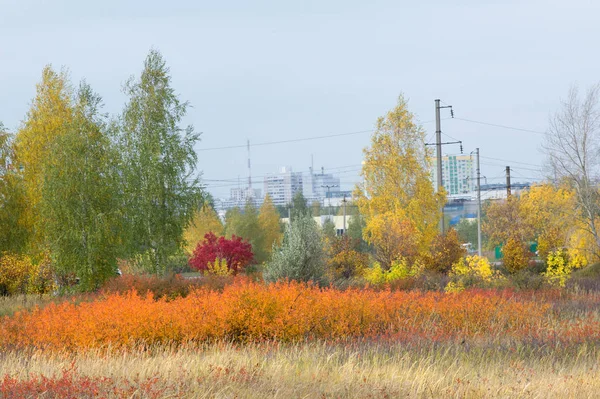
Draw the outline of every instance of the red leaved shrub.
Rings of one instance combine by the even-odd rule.
[[[189,261],[190,266],[194,269],[199,270],[208,270],[208,263],[214,263],[216,259],[224,259],[229,270],[236,274],[253,261],[254,257],[251,244],[244,240],[240,237],[233,235],[231,239],[227,239],[223,236],[217,237],[214,233],[210,232],[204,236],[204,240],[199,243]]]

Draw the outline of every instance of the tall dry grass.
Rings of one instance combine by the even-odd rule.
[[[225,343],[174,349],[159,347],[152,350],[128,351],[120,354],[95,351],[77,354],[11,351],[0,355],[0,369],[7,377],[0,381],[0,398],[33,393],[31,397],[53,398],[54,391],[64,395],[75,392],[77,397],[102,397],[253,398],[319,398],[323,397],[350,398],[430,398],[453,397],[484,398],[595,398],[600,390],[599,350],[585,345],[563,350],[532,349],[524,347],[497,350],[491,347],[466,348],[463,344],[433,345],[409,348],[389,343],[357,343],[345,345],[329,345],[321,342],[290,344],[263,343],[239,346]],[[39,378],[40,374],[47,377],[45,386]]]

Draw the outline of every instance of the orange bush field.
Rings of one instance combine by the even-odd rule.
[[[552,315],[551,305],[543,297],[535,298],[499,291],[471,290],[455,294],[392,291],[322,289],[314,286],[292,282],[267,285],[239,279],[221,292],[202,288],[195,290],[186,298],[154,300],[151,295],[141,296],[134,292],[123,294],[107,294],[94,302],[54,304],[4,317],[0,326],[0,347],[82,350],[88,348],[120,348],[140,345],[173,344],[226,339],[237,342],[272,340],[287,342],[316,338],[331,340],[364,337],[386,337],[401,341],[427,340],[432,341],[494,338],[547,340],[565,336],[566,331],[574,333],[564,339],[578,341],[598,338],[600,327],[593,317],[583,314],[577,319],[562,321]]]

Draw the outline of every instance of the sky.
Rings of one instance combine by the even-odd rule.
[[[442,109],[443,141],[462,140],[465,154],[480,147],[482,171],[490,183],[503,183],[505,165],[511,166],[514,182],[542,178],[544,157],[540,147],[550,119],[573,84],[583,89],[600,81],[600,55],[598,50],[600,2],[591,0],[554,0],[358,1],[350,0],[288,1],[107,0],[90,2],[78,0],[0,0],[0,119],[13,133],[24,119],[45,65],[68,68],[74,84],[84,78],[104,99],[106,113],[119,114],[126,102],[121,86],[132,75],[140,75],[147,52],[153,47],[161,52],[169,65],[174,89],[191,106],[184,122],[203,134],[197,146],[198,167],[210,192],[217,197],[228,197],[230,188],[246,184],[248,173],[246,148],[213,149],[250,143],[253,185],[262,188],[262,176],[289,165],[296,171],[307,171],[311,164],[339,176],[343,189],[350,189],[358,180],[363,148],[368,146],[377,118],[395,106],[401,93],[427,133],[428,141],[434,141],[434,99],[453,106],[456,119]],[[253,144],[335,135],[329,138],[269,145]],[[458,146],[444,146],[444,154],[459,154]]]

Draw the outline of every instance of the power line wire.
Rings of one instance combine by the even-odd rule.
[[[479,124],[484,125],[501,128],[518,131],[533,133],[538,134],[545,135],[548,133],[533,130],[529,129],[526,129],[515,127],[510,126],[491,123],[479,121],[463,118],[456,117],[453,119],[464,121],[466,122]]]
[[[540,165],[523,162],[510,160],[483,156],[480,155],[480,158],[488,159],[493,160],[518,164],[522,164],[525,165],[538,167],[542,168],[542,166]]]
[[[376,129],[368,129],[370,130],[365,130],[345,133],[333,134],[318,136],[292,139],[258,143],[250,144],[250,147],[272,145],[306,141],[317,140],[329,138],[338,137],[361,134],[367,133],[371,133],[377,131]],[[241,144],[239,145],[223,146],[219,147],[201,148],[196,151],[200,151],[223,150],[228,149],[247,148],[249,144]],[[434,122],[434,120],[430,120],[422,122],[417,121],[417,123],[422,124],[426,124]],[[442,120],[450,119],[452,118],[445,118]]]

